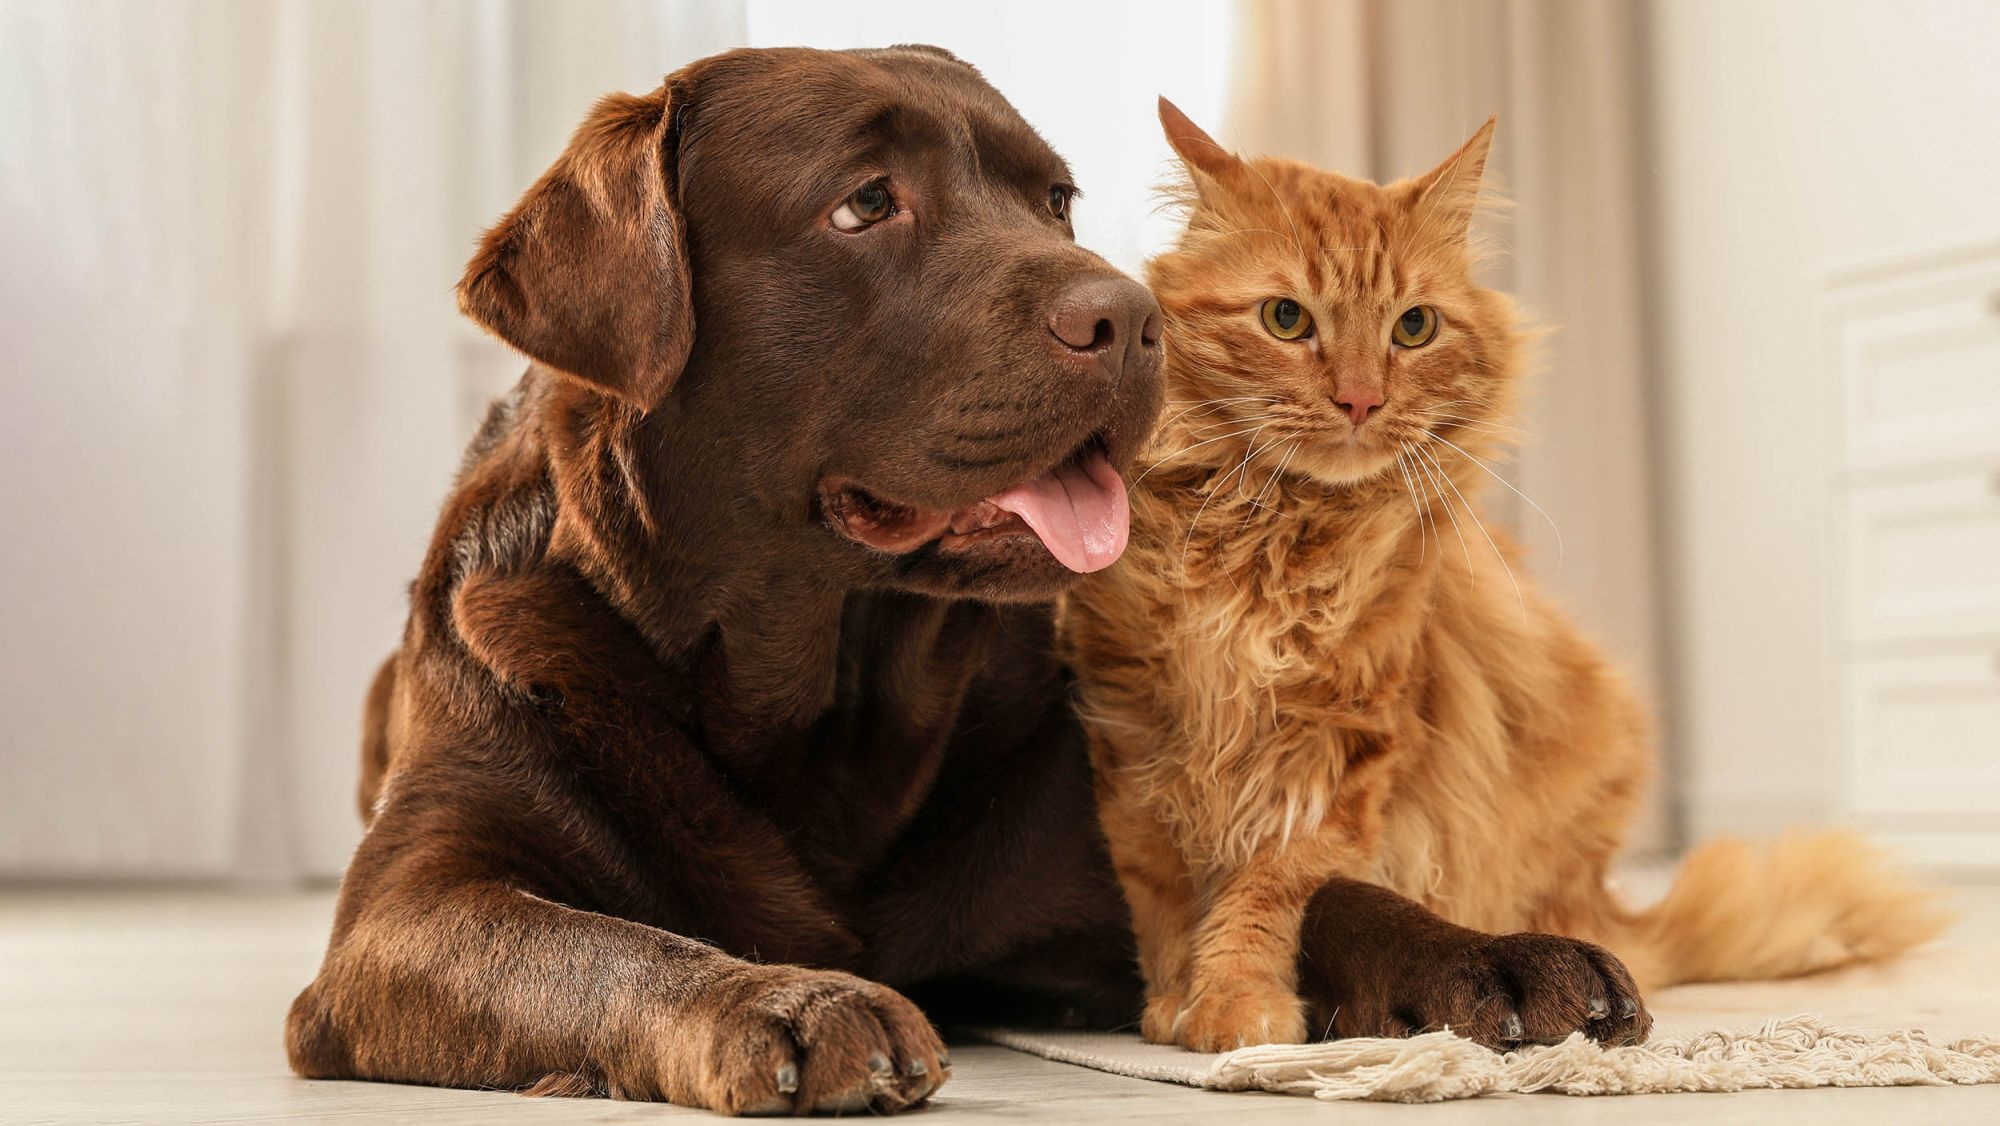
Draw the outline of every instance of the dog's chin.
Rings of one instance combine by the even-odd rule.
[[[1110,463],[1102,441],[1094,437],[1052,464],[993,494],[956,505],[930,505],[896,500],[851,478],[830,478],[819,486],[819,509],[829,529],[881,557],[896,585],[922,593],[1010,602],[1045,600],[1060,594],[1078,575],[1108,567],[1122,553],[1130,527],[1124,480]]]
[[[911,592],[946,598],[967,598],[996,603],[1028,603],[1054,600],[1083,576],[1060,563],[1035,534],[1024,527],[1020,531],[996,532],[968,538],[946,537],[897,560],[894,568],[896,585]]]

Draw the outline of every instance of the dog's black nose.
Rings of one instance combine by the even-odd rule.
[[[1113,379],[1143,358],[1158,354],[1162,325],[1157,303],[1147,288],[1123,276],[1098,276],[1073,283],[1053,301],[1048,324],[1058,353],[1068,359],[1085,361]]]

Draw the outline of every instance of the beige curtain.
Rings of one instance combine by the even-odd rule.
[[[1535,316],[1557,330],[1545,346],[1522,426],[1532,437],[1506,474],[1551,516],[1561,533],[1506,489],[1488,493],[1489,510],[1525,543],[1536,578],[1610,648],[1656,701],[1664,698],[1645,329],[1639,132],[1642,84],[1634,5],[1563,0],[1243,0],[1230,138],[1246,151],[1288,156],[1387,181],[1436,165],[1493,112],[1501,118],[1490,175],[1517,206],[1486,216],[1487,229],[1511,252],[1495,261],[1493,283],[1516,292]],[[1656,803],[1640,846],[1665,843],[1663,803]]]

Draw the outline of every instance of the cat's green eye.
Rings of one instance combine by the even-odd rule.
[[[1408,348],[1420,347],[1430,342],[1436,334],[1439,324],[1438,314],[1433,307],[1426,305],[1417,305],[1403,312],[1396,321],[1392,330],[1392,339],[1397,346]]]
[[[1272,335],[1282,340],[1296,340],[1307,336],[1311,331],[1313,322],[1309,313],[1295,300],[1288,298],[1271,298],[1262,303],[1260,311],[1263,324]]]

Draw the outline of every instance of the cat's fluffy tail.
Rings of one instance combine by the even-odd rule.
[[[1634,970],[1655,986],[1684,982],[1782,978],[1891,957],[1939,935],[1955,916],[1941,904],[1939,891],[1892,866],[1879,848],[1850,831],[1793,832],[1773,843],[1758,846],[1734,839],[1717,839],[1699,846],[1687,858],[1664,900],[1633,918]]]

